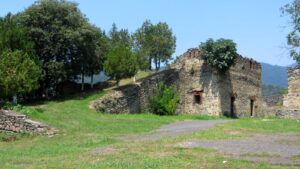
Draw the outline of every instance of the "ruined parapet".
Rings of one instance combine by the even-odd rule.
[[[0,130],[5,131],[16,132],[33,134],[42,135],[53,135],[58,132],[57,131],[57,130],[49,126],[39,122],[37,122],[27,118],[25,115],[18,113],[10,111],[4,110],[0,110]]]
[[[300,66],[297,67],[288,69],[288,94],[284,95],[283,104],[283,109],[278,111],[277,114],[277,116],[282,117],[298,119],[300,119]]]

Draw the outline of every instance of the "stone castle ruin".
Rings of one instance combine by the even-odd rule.
[[[297,67],[288,69],[288,94],[284,95],[283,102],[283,109],[282,109],[277,112],[277,116],[282,117],[289,118],[300,119],[300,66]]]
[[[235,64],[227,72],[222,74],[215,70],[199,58],[200,49],[189,49],[189,50],[177,59],[176,63],[171,65],[169,69],[155,74],[140,81],[136,84],[125,86],[114,90],[98,100],[92,103],[92,106],[98,110],[110,113],[139,113],[147,110],[149,106],[148,99],[156,88],[159,82],[163,82],[168,85],[173,85],[177,86],[180,97],[180,102],[177,111],[178,114],[183,114],[206,115],[217,116],[224,115],[233,117],[256,116],[261,114],[261,65],[253,60],[240,56],[236,59]]]

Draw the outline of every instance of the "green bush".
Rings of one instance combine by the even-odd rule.
[[[163,83],[159,83],[158,87],[154,90],[154,95],[149,98],[150,108],[152,113],[159,115],[172,115],[174,114],[176,109],[179,102],[179,94],[176,93],[176,90],[177,91],[175,86],[171,86],[169,87],[167,86]]]

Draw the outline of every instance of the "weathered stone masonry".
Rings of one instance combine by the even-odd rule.
[[[168,85],[177,84],[178,80],[178,70],[174,69],[170,69],[155,74],[151,76],[139,81],[135,84],[124,86],[114,90],[104,96],[100,99],[92,103],[92,107],[96,108],[98,111],[112,113],[116,114],[125,113],[140,113],[147,110],[149,104],[148,100],[157,86],[159,82],[163,82]]]
[[[242,117],[240,116],[252,116],[259,115],[261,111],[261,65],[258,63],[250,59],[244,58],[240,56],[236,59],[236,63],[229,71],[224,74],[222,74],[211,68],[211,67],[198,57],[200,52],[198,49],[191,49],[182,55],[179,61],[180,63],[180,90],[181,95],[180,112],[186,114],[211,115],[225,115]],[[194,74],[191,74],[192,70],[196,70]]]
[[[297,67],[288,69],[288,94],[284,95],[283,104],[284,109],[278,110],[277,114],[276,112],[277,116],[282,117],[289,118],[300,119],[300,66]]]
[[[148,108],[148,99],[152,94],[159,82],[163,82],[169,85],[173,84],[176,85],[180,94],[180,103],[178,107],[177,113],[183,114],[212,115],[218,116],[223,114],[231,116],[255,116],[260,114],[261,104],[261,65],[253,60],[241,57],[241,56],[237,58],[236,63],[228,72],[221,74],[212,68],[198,57],[200,52],[198,49],[191,49],[178,58],[177,62],[168,70],[158,73],[143,80],[134,85],[131,85],[117,89],[108,94],[92,104],[97,110],[113,113],[138,113]]]
[[[57,131],[56,129],[52,128],[47,125],[28,119],[25,115],[10,111],[4,110],[0,110],[0,130],[6,131],[17,132],[34,134],[51,135],[55,134]]]

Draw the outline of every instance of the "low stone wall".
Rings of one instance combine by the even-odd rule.
[[[25,115],[10,111],[4,110],[0,110],[0,130],[7,131],[15,132],[26,133],[41,135],[54,135],[57,131],[53,128],[49,127],[49,126],[42,123],[38,122],[28,119]]]
[[[271,106],[269,107],[278,106],[282,106],[283,102],[283,96],[281,95],[275,95],[271,96],[264,96],[262,97],[263,101],[263,102],[265,105],[266,106]]]
[[[160,82],[162,82],[167,85],[177,85],[178,78],[179,74],[177,69],[169,69],[168,70],[162,71],[143,79],[139,81],[135,84],[127,85],[113,90],[109,93],[97,100],[91,103],[90,107],[94,108],[98,111],[101,112],[118,114],[131,113],[140,113],[148,110],[149,106],[149,97],[153,95],[153,92],[156,88]]]
[[[283,110],[278,110],[276,114],[277,117],[282,118],[298,119],[300,119],[300,109],[281,109]]]

